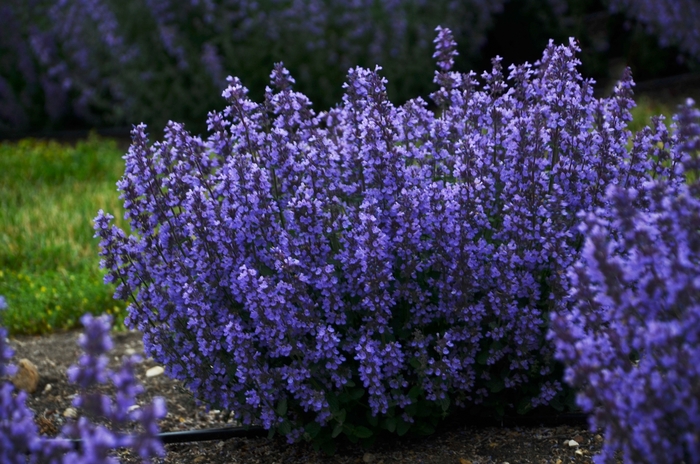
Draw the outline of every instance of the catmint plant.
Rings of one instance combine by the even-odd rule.
[[[15,393],[13,385],[7,381],[0,385],[0,461],[7,463],[24,463],[26,453],[32,450],[37,432],[37,428],[33,421],[33,414],[26,406],[26,392]],[[15,373],[17,368],[9,363],[14,353],[7,343],[7,331],[0,326],[0,380]],[[0,295],[0,310],[6,309],[7,305],[4,297]]]
[[[163,399],[158,397],[149,405],[135,407],[135,397],[144,391],[136,379],[134,365],[140,360],[135,356],[124,359],[120,368],[114,372],[107,367],[108,361],[107,355],[112,346],[109,334],[112,319],[108,316],[97,317],[87,314],[81,318],[86,332],[79,338],[79,344],[84,351],[77,365],[70,368],[68,374],[69,380],[80,387],[82,393],[74,399],[73,405],[84,413],[76,422],[67,423],[57,438],[47,438],[39,434],[33,419],[33,413],[26,405],[26,392],[15,392],[11,383],[5,381],[0,387],[0,459],[4,463],[48,462],[58,464],[77,463],[117,463],[116,459],[109,454],[116,448],[132,448],[144,462],[165,453],[158,436],[157,421],[165,416],[165,404]],[[14,373],[14,366],[10,365],[12,351],[6,344],[6,330],[0,327],[0,377]],[[93,391],[94,387],[105,384],[109,379],[116,387],[116,403],[104,395]],[[141,429],[135,434],[126,430],[130,423],[137,423]],[[68,439],[81,439],[81,446],[77,451]],[[0,307],[4,300],[0,299]]]
[[[683,52],[696,61],[700,59],[700,2],[692,0],[608,0],[610,12],[621,12],[643,24],[649,32],[658,37],[659,41],[662,46],[676,45]]]
[[[595,462],[615,462],[618,451],[626,463],[700,463],[700,372],[697,361],[700,356],[700,179],[700,112],[690,100],[675,119],[676,130],[670,140],[670,155],[664,163],[666,172],[637,187],[610,185],[607,190],[608,210],[583,213],[580,229],[586,237],[580,260],[570,272],[575,303],[573,310],[557,312],[553,317],[550,335],[557,348],[556,357],[567,364],[565,380],[579,391],[577,402],[584,411],[591,414],[591,427],[605,432],[605,446]]]
[[[204,132],[203,118],[210,109],[221,108],[219,96],[228,72],[244,78],[256,97],[262,97],[271,65],[282,58],[298,78],[300,88],[313,98],[315,104],[328,107],[338,102],[341,95],[340,86],[349,67],[383,65],[390,80],[390,95],[394,101],[404,101],[418,94],[428,95],[431,77],[430,46],[433,28],[441,23],[452,28],[460,42],[463,61],[473,63],[479,60],[479,54],[496,15],[502,12],[507,0],[430,1],[414,0],[327,2],[316,0],[279,1],[194,1],[148,0],[121,2],[113,0],[5,0],[0,10],[6,24],[0,41],[0,130],[14,130],[47,125],[63,126],[77,123],[111,127],[146,120],[161,127],[170,119],[185,120]],[[560,11],[561,0],[529,1],[550,18]]]
[[[561,383],[561,366],[553,360],[553,345],[546,340],[549,313],[570,307],[568,269],[579,256],[582,240],[577,212],[607,206],[605,191],[609,184],[637,188],[665,167],[661,142],[673,143],[660,120],[633,140],[628,150],[632,79],[628,71],[610,98],[595,99],[591,82],[578,74],[577,44],[549,45],[537,63],[510,67],[506,77],[497,57],[491,71],[479,76],[452,71],[456,45],[449,28],[437,28],[434,113],[420,97],[396,107],[389,101],[381,69],[350,68],[341,105],[317,114],[304,94],[293,91],[294,80],[282,64],[275,66],[263,103],[252,102],[240,79],[231,77],[223,95],[229,106],[208,116],[209,138],[194,137],[180,123],[170,122],[161,141],[150,144],[144,124],[134,127],[124,175],[118,185],[131,228],[130,234],[111,224],[112,216],[101,211],[94,222],[108,281],[118,283],[115,297],[131,300],[126,325],[143,331],[146,351],[208,406],[229,410],[244,424],[257,423],[294,441],[304,438],[332,450],[331,439],[343,434],[352,440],[372,440],[378,431],[427,433],[455,405],[495,412],[526,412],[541,405],[562,408],[571,394]]]

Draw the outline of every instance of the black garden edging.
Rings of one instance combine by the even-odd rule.
[[[496,426],[505,427],[513,427],[518,426],[529,427],[544,426],[548,427],[565,425],[578,426],[587,424],[588,415],[581,413],[561,413],[559,414],[546,414],[527,416],[505,416],[501,418],[475,417],[455,417],[449,420],[440,428],[447,429],[453,429],[461,426],[492,427]],[[260,438],[268,436],[268,431],[260,426],[251,426],[249,427],[230,427],[159,433],[157,436],[163,444],[173,444],[221,440],[227,440],[233,438]],[[82,443],[80,439],[69,440],[75,449],[79,449]]]

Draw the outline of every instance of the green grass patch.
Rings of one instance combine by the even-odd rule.
[[[98,240],[93,238],[92,220],[100,208],[111,212],[120,219],[123,211],[115,184],[124,172],[123,153],[113,141],[91,136],[88,140],[73,146],[52,142],[32,140],[0,144],[0,295],[7,297],[8,309],[2,316],[3,325],[13,334],[32,334],[77,327],[80,316],[86,312],[98,314],[108,312],[115,315],[118,327],[123,320],[125,304],[112,299],[114,287],[103,284],[103,272],[99,269]]]
[[[651,124],[651,117],[659,115],[664,115],[666,118],[664,122],[668,128],[671,123],[671,119],[678,108],[673,108],[664,103],[657,100],[653,100],[645,96],[643,96],[635,100],[637,104],[631,111],[633,119],[628,126],[632,132],[637,132],[646,126]]]

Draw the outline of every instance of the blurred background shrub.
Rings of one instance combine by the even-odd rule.
[[[389,82],[389,97],[397,104],[419,95],[426,97],[432,90],[433,65],[430,45],[437,24],[451,28],[460,47],[456,67],[462,71],[490,69],[490,57],[501,55],[505,64],[537,59],[550,38],[564,43],[569,35],[579,38],[582,46],[583,74],[601,81],[600,91],[605,92],[607,81],[619,78],[624,65],[631,65],[636,81],[697,70],[700,59],[700,17],[698,0],[633,1],[629,0],[460,0],[358,0],[339,2],[316,0],[270,0],[256,1],[212,0],[5,0],[0,8],[4,26],[0,41],[0,131],[5,132],[125,127],[144,121],[159,131],[169,119],[184,122],[195,132],[203,132],[206,112],[223,107],[220,95],[228,75],[241,77],[255,99],[261,98],[274,62],[283,61],[297,81],[297,88],[311,98],[318,110],[338,104],[346,71],[352,66],[372,67],[380,63]]]

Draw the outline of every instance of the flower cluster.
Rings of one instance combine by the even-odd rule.
[[[71,367],[68,374],[70,381],[79,385],[83,393],[74,399],[73,405],[85,412],[77,421],[66,424],[57,438],[51,439],[40,436],[33,420],[33,413],[26,405],[26,392],[15,392],[9,381],[0,386],[0,460],[4,463],[47,462],[56,463],[115,463],[109,452],[116,448],[132,448],[145,462],[154,457],[163,455],[164,449],[157,437],[158,431],[157,420],[165,416],[165,405],[162,398],[155,398],[152,404],[144,406],[136,406],[135,397],[144,390],[137,382],[134,371],[134,364],[139,361],[137,357],[125,359],[117,372],[107,368],[108,361],[107,354],[112,345],[109,335],[111,319],[107,316],[96,318],[88,314],[81,319],[85,327],[85,332],[78,342],[85,353],[80,359],[78,365]],[[13,353],[5,343],[6,331],[0,327],[0,377],[12,373],[14,367],[8,364]],[[108,381],[112,381],[116,389],[116,404],[107,396],[91,391],[93,387]],[[126,426],[132,422],[138,423],[141,429],[136,435],[127,433]],[[81,439],[80,450],[74,450],[68,439]],[[110,428],[98,425],[94,421],[110,424]]]
[[[232,411],[244,424],[256,422],[286,434],[290,440],[318,434],[318,426],[361,438],[371,426],[406,432],[415,418],[449,409],[449,404],[486,404],[501,412],[510,407],[521,411],[561,401],[561,376],[546,338],[548,313],[569,307],[567,270],[579,255],[581,240],[576,212],[606,206],[605,189],[612,184],[637,188],[656,174],[668,172],[665,149],[674,143],[660,120],[636,137],[628,150],[632,79],[628,72],[610,98],[594,99],[591,83],[578,74],[577,45],[548,46],[539,62],[512,67],[506,78],[498,58],[482,77],[452,71],[455,44],[448,29],[438,28],[435,114],[420,97],[398,107],[389,102],[380,69],[350,69],[341,106],[316,114],[306,96],[291,89],[294,81],[282,65],[275,66],[263,104],[252,101],[238,78],[229,78],[225,111],[209,113],[209,139],[193,136],[179,123],[168,124],[163,141],[149,145],[144,124],[134,127],[124,176],[118,185],[133,235],[110,224],[112,217],[102,211],[94,221],[108,282],[118,282],[116,297],[131,300],[127,324],[142,331],[147,352],[166,367],[168,374],[185,382],[205,404]]]
[[[579,390],[578,404],[592,416],[592,427],[605,430],[605,447],[597,462],[615,462],[615,453],[621,451],[626,463],[700,463],[700,372],[697,361],[700,357],[700,172],[700,113],[690,102],[683,108],[676,121],[678,127],[670,144],[673,148],[666,164],[672,170],[636,188],[608,187],[609,211],[584,214],[581,229],[586,237],[581,259],[571,271],[576,306],[570,311],[561,311],[553,317],[551,335],[557,347],[557,357],[567,364],[565,380]]]
[[[657,36],[662,46],[673,45],[677,45],[683,52],[696,59],[700,59],[700,3],[696,0],[609,0],[609,7],[612,12],[620,11],[645,25],[649,32]]]
[[[0,129],[19,129],[51,120],[55,125],[74,117],[92,125],[121,124],[147,120],[163,126],[169,118],[202,117],[217,104],[220,91],[225,85],[225,72],[245,77],[256,95],[262,95],[271,63],[282,58],[300,79],[300,88],[325,107],[337,103],[344,74],[352,66],[384,66],[392,86],[389,93],[399,102],[422,92],[426,94],[431,79],[430,44],[432,31],[439,23],[451,27],[461,44],[462,57],[476,59],[496,14],[502,11],[506,0],[431,1],[413,0],[330,2],[315,0],[279,1],[194,1],[148,0],[125,2],[110,0],[78,0],[34,2],[7,0],[0,7],[7,24],[0,42]],[[547,0],[553,5],[560,5],[562,0]],[[542,3],[529,0],[542,9]]]

